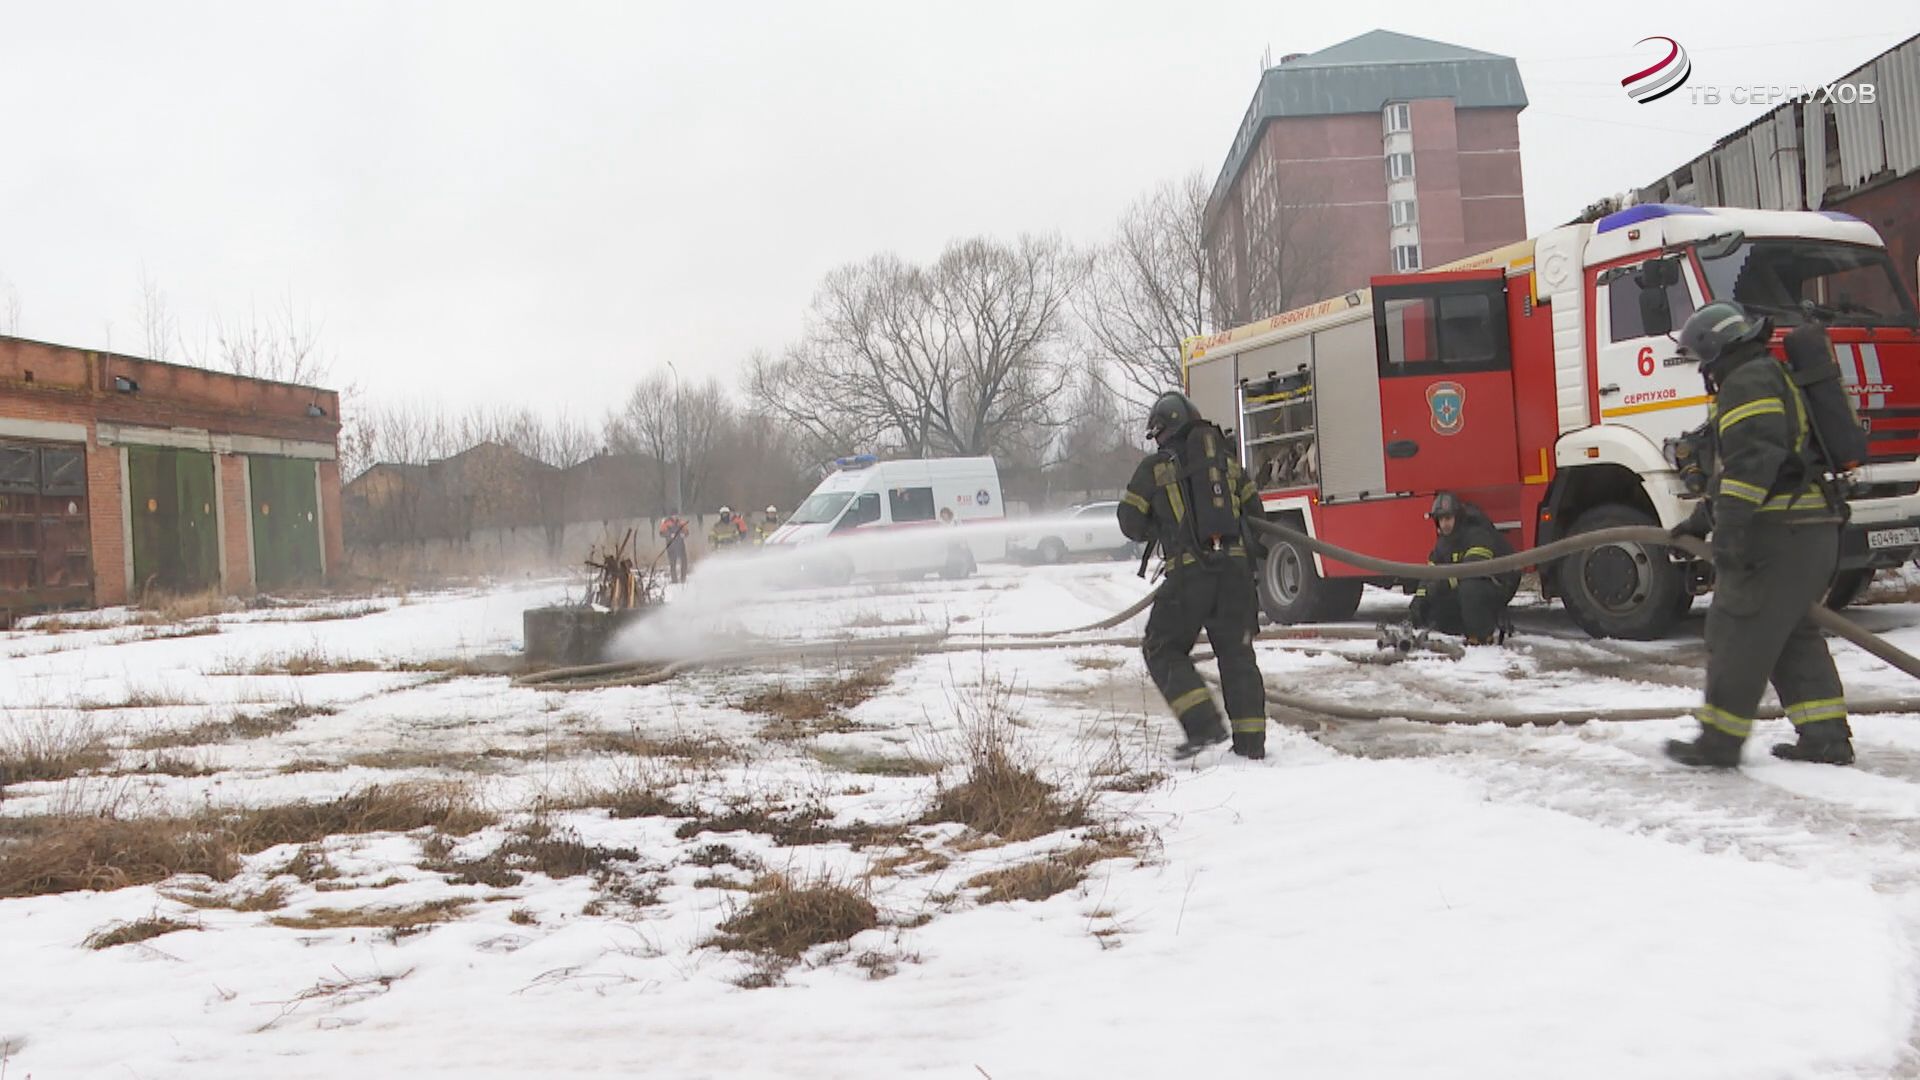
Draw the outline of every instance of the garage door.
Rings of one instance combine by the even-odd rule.
[[[18,611],[92,604],[92,576],[84,446],[77,444],[0,442],[0,609]]]
[[[256,582],[259,588],[277,588],[320,583],[322,568],[315,468],[313,461],[255,455],[248,457],[252,504],[251,508]]]
[[[151,590],[188,594],[219,586],[219,552],[213,458],[209,453],[187,450],[131,447],[127,448],[135,593],[141,594]]]

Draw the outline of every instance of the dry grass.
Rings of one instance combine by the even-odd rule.
[[[421,868],[449,875],[450,884],[478,884],[501,889],[520,884],[525,873],[539,873],[555,879],[587,875],[607,884],[618,871],[615,863],[639,864],[642,856],[631,848],[594,846],[583,842],[576,833],[536,822],[518,829],[486,856],[473,860],[429,859]]]
[[[141,601],[136,621],[143,625],[171,624],[223,614],[236,609],[238,605],[217,591],[210,590],[197,593],[176,595],[151,593]]]
[[[1021,841],[1088,824],[1091,793],[1065,795],[1025,760],[1026,751],[1015,736],[1009,689],[1001,685],[982,688],[981,696],[963,704],[958,746],[968,772],[959,784],[940,783],[922,823],[958,822],[979,833],[989,833],[1008,841]]]
[[[17,783],[64,780],[106,767],[113,760],[103,737],[90,720],[43,720],[22,722],[0,738],[0,788]]]
[[[0,819],[0,898],[86,890],[107,890],[156,882],[180,874],[198,874],[224,882],[240,869],[240,857],[281,844],[316,844],[331,835],[435,828],[444,832],[471,833],[496,820],[475,807],[463,790],[442,785],[372,787],[329,802],[240,809],[210,808],[190,816],[120,818],[85,812]]]
[[[239,870],[239,858],[231,837],[204,821],[176,818],[137,818],[124,820],[77,814],[0,820],[0,897],[19,897],[86,890],[109,890],[160,881],[178,874],[198,874],[224,881]]]
[[[749,871],[758,871],[761,867],[760,860],[749,854],[740,852],[729,845],[717,843],[709,843],[695,850],[685,861],[693,865],[709,868],[726,865]]]
[[[342,874],[318,844],[308,844],[296,851],[286,864],[274,872],[273,876],[291,876],[302,882],[310,884],[338,879]]]
[[[768,715],[773,720],[762,733],[771,738],[807,738],[822,734],[857,730],[858,726],[846,719],[845,713],[875,696],[891,683],[893,666],[875,666],[844,676],[799,687],[779,686],[750,695],[739,703],[740,710]]]
[[[647,758],[675,758],[698,764],[713,764],[745,757],[744,751],[717,737],[685,734],[662,736],[648,735],[633,729],[626,733],[601,732],[583,735],[578,742],[588,752],[624,755]]]
[[[893,777],[915,777],[933,775],[942,769],[938,763],[924,760],[911,756],[895,756],[864,751],[814,748],[809,753],[823,765],[834,770],[859,774]]]
[[[497,817],[478,808],[465,788],[450,784],[375,785],[324,803],[296,803],[226,812],[220,817],[244,851],[258,851],[282,844],[313,844],[334,835],[382,832],[407,832],[427,827],[455,835],[470,834],[497,822]]]
[[[1126,772],[1100,781],[1097,785],[1099,790],[1116,793],[1139,794],[1152,790],[1168,780],[1168,775],[1164,772],[1156,770]]]
[[[383,670],[399,672],[440,674],[449,677],[517,676],[525,671],[525,658],[503,654],[492,654],[469,657],[436,659],[421,661],[406,661],[388,665]]]
[[[122,945],[141,942],[170,933],[183,930],[199,930],[199,924],[179,921],[163,917],[155,916],[139,920],[112,924],[88,936],[84,942],[85,947],[95,950],[101,950]]]
[[[964,887],[986,889],[980,899],[983,904],[1017,900],[1039,901],[1076,887],[1085,879],[1091,866],[1100,860],[1126,857],[1139,858],[1146,838],[1144,833],[1101,833],[1072,848],[1051,853],[1039,859],[1011,867],[979,874],[968,880]]]
[[[303,623],[312,623],[353,619],[383,612],[385,608],[377,604],[365,603],[334,609],[311,612],[285,621]]]
[[[1125,661],[1109,657],[1077,657],[1072,661],[1075,666],[1083,670],[1093,670],[1108,671],[1117,669],[1125,665]]]
[[[878,925],[878,912],[868,899],[843,884],[824,878],[801,883],[782,875],[772,875],[756,883],[755,895],[745,908],[719,925],[718,932],[707,944],[727,950],[767,954],[787,960],[797,960],[805,951],[819,945],[847,941],[855,935]]]
[[[952,862],[948,856],[934,852],[919,850],[878,859],[872,864],[868,872],[870,876],[880,877],[895,876],[906,871],[921,873],[936,873],[946,869]]]
[[[284,884],[274,883],[256,891],[227,891],[216,888],[212,884],[193,881],[160,890],[167,899],[201,910],[220,909],[244,912],[262,912],[279,910],[286,905],[288,890]]]
[[[315,647],[261,657],[255,661],[231,660],[209,674],[232,676],[291,676],[300,677],[325,674],[362,673],[383,670],[382,666],[374,661],[337,658]]]
[[[110,711],[128,709],[151,709],[194,706],[202,704],[167,688],[135,687],[129,689],[126,695],[119,699],[95,699],[78,702],[74,707],[84,711]]]
[[[223,631],[217,623],[205,623],[194,625],[181,626],[169,625],[153,625],[144,627],[138,638],[141,641],[158,641],[183,639],[217,635]]]
[[[142,750],[157,750],[181,747],[211,745],[270,737],[291,730],[299,720],[315,716],[333,716],[335,710],[322,706],[298,704],[281,707],[260,715],[237,714],[227,720],[207,721],[181,731],[152,733],[134,742],[132,748]]]
[[[314,930],[352,928],[374,928],[388,930],[395,938],[455,919],[476,901],[470,898],[444,898],[410,905],[375,905],[359,908],[316,908],[302,915],[277,916],[270,920],[273,925],[300,930]]]
[[[148,775],[166,775],[185,778],[203,777],[213,775],[220,771],[206,762],[175,753],[160,752],[131,770],[123,770],[121,774]]]

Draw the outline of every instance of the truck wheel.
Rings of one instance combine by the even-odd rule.
[[[1046,564],[1057,564],[1065,558],[1067,551],[1063,542],[1059,538],[1049,537],[1042,540],[1038,547],[1038,554],[1041,561]]]
[[[1324,579],[1315,570],[1310,552],[1289,540],[1275,540],[1268,544],[1269,553],[1256,575],[1261,606],[1271,621],[1278,624],[1341,621],[1351,618],[1357,609],[1365,583],[1356,579]]]
[[[1837,571],[1824,600],[1825,605],[1832,610],[1839,611],[1855,603],[1865,594],[1875,575],[1875,569],[1868,567]]]
[[[843,556],[836,556],[818,563],[814,569],[815,580],[820,584],[831,587],[844,586],[850,583],[854,575],[854,566],[850,559]]]
[[[1556,588],[1574,622],[1593,637],[1651,640],[1663,637],[1680,616],[1680,595],[1688,590],[1684,567],[1668,558],[1665,549],[1630,543],[1585,550],[1563,558],[1555,570]],[[1646,511],[1620,504],[1605,504],[1581,514],[1570,535],[1623,526],[1658,527],[1658,522]]]

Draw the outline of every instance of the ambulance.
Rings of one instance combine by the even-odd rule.
[[[858,576],[887,576],[910,579],[937,573],[946,578],[962,578],[972,574],[978,562],[1006,557],[1004,531],[980,526],[1004,522],[1005,512],[997,466],[991,457],[881,461],[871,454],[837,458],[832,471],[767,541],[768,548],[797,548],[804,578],[825,584],[844,584]]]

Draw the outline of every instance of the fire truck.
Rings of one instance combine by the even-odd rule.
[[[1785,331],[1812,317],[1826,325],[1848,391],[1870,436],[1870,461],[1848,476],[1851,517],[1828,603],[1843,606],[1865,588],[1876,568],[1896,566],[1920,553],[1920,319],[1875,229],[1845,213],[1768,211],[1647,203],[1424,272],[1375,277],[1367,288],[1184,344],[1186,390],[1204,415],[1234,429],[1243,466],[1258,483],[1269,517],[1333,544],[1396,561],[1424,562],[1434,540],[1426,515],[1435,491],[1448,490],[1480,506],[1518,549],[1613,525],[1674,525],[1688,516],[1705,485],[1686,470],[1688,433],[1705,423],[1709,402],[1697,366],[1677,357],[1677,331],[1689,314],[1712,299],[1731,299],[1774,321],[1776,353]],[[1542,585],[1591,636],[1648,639],[1660,637],[1712,583],[1708,567],[1676,561],[1666,548],[1615,544],[1561,559],[1542,573]],[[1259,575],[1262,606],[1277,623],[1336,621],[1354,616],[1368,574],[1288,543],[1276,543]]]

